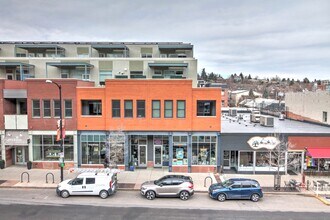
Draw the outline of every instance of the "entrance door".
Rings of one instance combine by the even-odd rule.
[[[147,154],[147,145],[139,145],[138,148],[138,166],[143,166],[141,167],[145,166],[143,167],[147,166],[147,156],[146,158]]]
[[[223,168],[226,169],[230,169],[230,151],[226,151],[226,149],[223,154]]]
[[[28,157],[28,148],[24,146],[16,146],[15,151],[15,164],[26,164]]]
[[[162,145],[154,145],[154,167],[162,167]]]

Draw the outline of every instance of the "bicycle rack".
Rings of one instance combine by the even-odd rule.
[[[46,183],[48,183],[48,175],[51,175],[52,177],[53,182],[51,183],[54,183],[54,174],[50,172],[46,174]]]
[[[24,174],[27,174],[28,180],[28,184],[30,182],[29,173],[27,172],[22,172],[21,177],[21,184],[23,182],[23,178]]]
[[[204,180],[204,187],[206,187],[206,180],[209,178],[211,180],[211,184],[213,184],[213,178],[212,180],[211,176],[207,176]]]

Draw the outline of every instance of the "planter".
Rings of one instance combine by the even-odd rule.
[[[29,161],[27,163],[27,168],[29,171],[32,167],[32,163],[33,162]]]
[[[4,160],[0,160],[0,169],[4,169],[5,167],[5,161]]]
[[[135,167],[136,166],[129,166],[129,170],[132,171],[134,171]]]

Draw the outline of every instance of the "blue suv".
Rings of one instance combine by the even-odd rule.
[[[259,199],[263,197],[262,189],[261,188],[258,182],[258,181],[252,179],[238,178],[233,178],[225,181],[221,183],[212,184],[209,188],[209,196],[214,199],[216,199],[221,202],[225,201],[227,199],[249,199],[255,202],[259,201]]]

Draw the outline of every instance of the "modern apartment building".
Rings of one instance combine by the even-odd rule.
[[[171,78],[182,79],[192,79],[192,83],[193,87],[197,87],[197,61],[193,55],[193,47],[190,43],[172,42],[66,42],[0,42],[0,78],[12,80],[23,80],[27,78],[74,78],[89,81],[94,81],[96,86],[105,84],[106,79],[120,78],[145,79],[167,79]]]

